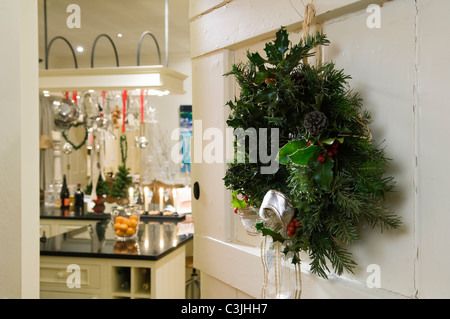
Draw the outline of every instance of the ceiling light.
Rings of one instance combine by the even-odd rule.
[[[117,36],[117,37],[122,38],[123,36],[123,34],[122,33],[118,33]]]
[[[82,46],[78,46],[76,49],[79,53],[80,51],[80,53],[84,51],[84,48]]]

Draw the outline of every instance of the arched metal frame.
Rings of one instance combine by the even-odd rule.
[[[75,67],[76,68],[78,68],[78,65],[75,52],[71,44],[65,37],[59,36],[54,37],[50,42],[49,44],[48,42],[47,21],[47,0],[44,0],[44,23],[45,31],[44,29],[45,45],[45,69],[48,69],[48,59],[51,46],[55,40],[61,39],[62,40],[68,45],[72,53],[74,61]]]
[[[69,47],[71,51],[74,60],[74,64],[76,69],[78,68],[78,64],[75,52],[69,40],[64,37],[60,36],[53,37],[49,44],[48,42],[47,21],[47,0],[44,0],[44,27],[45,49],[45,69],[48,69],[48,60],[50,49],[52,45],[55,41],[59,39],[64,41]],[[94,56],[96,44],[98,40],[102,37],[106,37],[110,42],[114,50],[116,61],[116,66],[119,67],[119,59],[116,47],[113,40],[109,35],[105,34],[99,34],[94,41],[91,53],[91,68],[94,68]],[[156,45],[158,54],[159,65],[162,65],[161,56],[159,45],[157,40],[155,36],[149,31],[145,31],[141,36],[139,40],[137,56],[137,66],[140,66],[140,54],[142,42],[146,35],[150,35],[153,39]],[[168,4],[168,0],[165,0],[165,29],[166,61],[166,67],[168,67]]]
[[[116,62],[116,66],[119,67],[119,60],[117,50],[115,45],[114,42],[109,35],[105,34],[99,34],[94,41],[92,48],[91,55],[91,68],[94,68],[94,56],[96,44],[98,40],[102,37],[106,37],[110,42],[111,43],[115,54]]]
[[[69,47],[72,53],[74,61],[75,67],[76,68],[78,68],[78,65],[74,49],[73,48],[69,41],[64,37],[60,36],[55,36],[46,47],[45,58],[45,68],[48,69],[48,59],[51,46],[54,42],[56,40],[60,39],[66,42]]]
[[[156,45],[159,61],[159,65],[162,65],[161,59],[161,55],[159,45],[157,40],[155,36],[149,31],[144,31],[140,37],[138,45],[137,58],[137,66],[140,66],[140,54],[142,42],[144,38],[146,35],[150,35],[153,39]]]

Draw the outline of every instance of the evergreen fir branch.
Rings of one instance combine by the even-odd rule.
[[[363,102],[360,95],[350,90],[348,81],[351,77],[335,67],[334,63],[327,63],[317,66],[303,63],[303,59],[314,55],[314,48],[320,45],[328,45],[329,41],[324,34],[319,33],[300,40],[298,44],[290,43],[285,28],[280,28],[274,41],[267,43],[264,49],[266,58],[257,53],[247,52],[248,63],[237,63],[225,76],[234,76],[241,90],[239,97],[227,103],[230,113],[226,123],[233,128],[279,128],[280,147],[291,141],[301,139],[317,145],[317,151],[307,164],[300,166],[292,163],[281,165],[275,174],[263,175],[259,171],[263,163],[250,163],[247,149],[245,163],[228,163],[224,181],[226,187],[233,191],[237,190],[249,198],[253,204],[260,205],[267,191],[274,189],[289,195],[296,209],[296,218],[303,223],[292,239],[286,241],[285,255],[302,250],[310,254],[312,272],[326,279],[331,268],[339,275],[346,271],[351,272],[356,265],[351,255],[344,247],[359,239],[361,222],[368,223],[372,228],[388,229],[401,227],[400,219],[388,210],[384,203],[385,195],[394,189],[395,183],[393,176],[385,176],[388,162],[383,148],[373,142],[369,126],[372,120],[370,112],[363,110]],[[331,143],[338,138],[340,143],[338,154],[333,155],[333,168],[327,170],[326,185],[323,179],[316,180],[317,155],[328,155]],[[303,127],[305,116],[312,111],[321,111],[328,118],[329,127],[317,136],[313,136]],[[265,230],[265,235],[275,235],[269,230]],[[293,259],[294,264],[300,260]]]

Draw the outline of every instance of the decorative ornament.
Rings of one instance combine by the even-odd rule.
[[[70,152],[69,150],[69,146],[64,145],[63,148],[63,151],[66,147],[67,149],[69,153],[65,153],[68,154],[70,154],[74,149],[75,151],[79,149],[86,143],[88,136],[88,131],[86,127],[85,128],[84,123],[79,122],[70,126],[72,127],[77,127],[82,125],[84,127],[85,131],[85,135],[82,141],[77,145],[76,145],[71,141],[69,139],[65,131],[61,132],[63,137],[66,141],[71,147]]]
[[[135,140],[135,146],[138,148],[145,149],[147,147],[148,143],[148,139],[144,136],[137,137],[136,135]]]
[[[63,146],[63,153],[67,155],[71,154],[73,150],[73,148],[71,144],[69,143],[65,143]]]
[[[325,131],[328,127],[328,119],[325,114],[319,111],[314,111],[305,115],[304,122],[304,126],[305,130],[313,136],[317,137],[318,136]]]
[[[77,105],[74,101],[67,98],[64,98],[60,100],[56,100],[53,102],[54,122],[56,127],[62,131],[69,130],[70,126],[76,122],[79,116],[79,110]]]
[[[92,127],[96,119],[100,114],[99,115],[99,110],[94,93],[88,93],[84,94],[82,102],[84,107],[84,111],[86,115],[86,125],[89,129],[90,128]]]
[[[113,122],[114,128],[118,129],[120,127],[119,120],[121,117],[121,113],[118,105],[115,105],[115,109],[111,111],[112,118]]]
[[[224,179],[225,186],[235,194],[232,201],[233,207],[242,208],[240,202],[235,200],[236,195],[247,196],[249,207],[260,208],[262,221],[256,223],[256,228],[264,237],[262,252],[265,270],[274,271],[270,267],[281,253],[295,268],[300,266],[300,252],[309,255],[311,272],[325,278],[333,271],[340,276],[346,271],[352,272],[356,264],[346,247],[359,240],[363,223],[375,228],[392,229],[400,227],[400,219],[391,212],[384,201],[387,193],[393,190],[395,183],[393,177],[385,176],[388,161],[382,148],[373,141],[368,125],[371,121],[370,113],[362,109],[362,98],[350,89],[347,81],[350,77],[344,74],[343,70],[336,70],[333,63],[308,64],[306,59],[314,55],[313,50],[330,43],[321,32],[303,37],[298,44],[292,44],[285,29],[281,28],[276,34],[276,39],[265,46],[266,57],[249,52],[247,63],[235,64],[226,76],[233,75],[241,88],[240,97],[228,102],[230,114],[226,124],[235,129],[278,129],[280,147],[277,158],[280,165],[276,173],[266,174],[261,172],[261,167],[268,166],[267,162],[251,161],[249,150],[245,150],[246,162],[238,161],[228,163]],[[274,191],[290,205],[274,204],[267,200],[266,195],[275,200]],[[290,296],[296,296],[298,279],[293,275]],[[280,292],[275,294],[269,293],[270,297],[281,298],[286,295]],[[269,216],[287,216],[278,220]]]
[[[122,164],[118,166],[118,171],[115,176],[114,182],[111,187],[110,197],[114,197],[119,199],[119,203],[123,203],[127,201],[123,198],[129,197],[127,191],[129,187],[133,186],[133,182],[131,176],[129,176],[129,171],[130,169],[126,167],[127,152],[128,148],[127,139],[125,134],[120,135],[120,148],[121,152]]]

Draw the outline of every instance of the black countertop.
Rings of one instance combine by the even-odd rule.
[[[91,212],[88,212],[82,215],[77,215],[73,212],[64,213],[58,208],[40,206],[40,219],[51,219],[74,220],[90,220],[97,221],[103,220],[110,219],[110,213],[105,213],[99,214]]]
[[[100,258],[126,259],[157,260],[185,244],[193,238],[193,224],[185,221],[181,222],[178,220],[171,221],[146,218],[141,218],[136,240],[119,241],[114,238],[114,230],[110,218],[99,221],[93,220],[92,224],[56,236],[45,238],[41,238],[40,247],[40,252],[41,256],[64,256]]]

